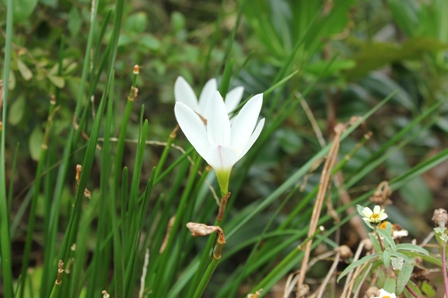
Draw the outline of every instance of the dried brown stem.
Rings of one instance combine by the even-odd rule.
[[[335,135],[334,139],[333,144],[327,156],[326,162],[325,162],[320,181],[320,185],[316,200],[311,218],[310,226],[308,234],[308,237],[310,237],[315,233],[320,215],[322,207],[325,197],[326,191],[328,187],[331,176],[331,172],[334,166],[339,148],[341,134],[345,131],[346,126],[342,124],[338,124],[335,128]],[[299,277],[298,282],[298,289],[300,289],[302,285],[305,278],[306,270],[310,255],[312,240],[306,244],[304,257],[303,258]]]

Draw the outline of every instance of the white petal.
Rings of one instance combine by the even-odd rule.
[[[237,161],[243,157],[252,146],[255,142],[259,136],[262,130],[264,125],[265,119],[263,118],[258,124],[256,128],[248,141],[243,149],[239,152],[237,152]]]
[[[198,112],[199,108],[196,95],[191,87],[183,77],[179,76],[176,80],[174,89],[175,97],[176,102],[181,102],[183,103],[192,109],[196,112]]]
[[[215,91],[217,91],[217,84],[216,79],[210,79],[205,85],[203,88],[199,98],[199,108],[198,113],[204,117],[205,118],[207,118],[207,113],[208,105],[212,96]]]
[[[384,290],[385,289],[380,289],[379,292],[380,298],[386,297],[395,298],[396,298],[396,295],[394,293],[390,293]]]
[[[215,171],[226,170],[230,171],[233,166],[237,161],[235,152],[229,147],[217,144],[215,145],[211,145],[207,150],[207,151],[203,157],[209,165],[213,167]]]
[[[207,134],[206,129],[204,124],[198,115],[194,111],[184,104],[178,101],[175,106],[175,115],[179,125],[185,135],[190,142],[199,154],[203,157],[208,147]]]
[[[226,146],[230,147],[230,124],[229,120],[222,97],[218,91],[216,91],[211,98],[209,106],[207,116],[208,114],[207,125],[208,141],[210,145],[217,144]]]
[[[237,87],[228,92],[225,98],[225,104],[228,115],[229,114],[237,107],[241,100],[244,92],[244,87]]]
[[[245,147],[249,140],[249,139],[253,132],[258,119],[262,104],[262,94],[258,94],[249,100],[243,107],[237,116],[233,118],[231,132],[231,146],[236,152],[240,152]]]
[[[376,205],[373,210],[374,215],[375,214],[379,214],[381,211],[381,207],[378,205]]]
[[[362,214],[367,218],[370,219],[370,218],[373,214],[372,210],[369,208],[368,207],[364,207],[363,212],[362,210]]]

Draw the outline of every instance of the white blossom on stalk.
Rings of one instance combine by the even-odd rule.
[[[386,214],[384,209],[380,209],[382,208],[378,205],[376,205],[373,210],[373,212],[370,208],[366,207],[363,209],[362,213],[364,217],[363,218],[364,221],[372,223],[378,223],[382,221],[388,217],[388,215]]]
[[[208,120],[208,106],[213,93],[217,91],[217,83],[216,79],[210,79],[204,86],[198,99],[194,92],[192,88],[188,83],[183,77],[179,76],[176,81],[174,90],[176,102],[181,102],[189,107],[203,118]],[[244,89],[243,87],[236,87],[228,92],[225,98],[225,107],[228,115],[230,113],[237,107],[241,100],[243,95]]]
[[[396,298],[396,295],[394,293],[390,293],[384,290],[385,289],[380,289],[378,295],[379,293],[379,297],[377,298]]]
[[[231,124],[226,107],[219,92],[215,91],[211,97],[207,112],[208,118],[206,125],[197,114],[188,106],[181,102],[176,102],[175,109],[175,115],[180,127],[187,138],[197,151],[211,167],[215,170],[222,193],[225,194],[228,192],[228,184],[231,171],[234,164],[244,156],[254,143],[260,134],[264,124],[264,118],[257,123],[262,104],[263,98],[263,94],[258,94],[253,97],[243,106],[238,115],[233,118]]]

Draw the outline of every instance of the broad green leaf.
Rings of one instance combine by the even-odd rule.
[[[171,14],[171,24],[174,32],[176,32],[176,33],[185,28],[185,17],[179,12],[176,11]]]
[[[39,126],[36,126],[32,132],[29,138],[29,147],[31,158],[36,161],[39,159],[40,155],[41,147],[43,139],[43,135],[42,131]]]
[[[145,47],[150,50],[159,50],[161,46],[161,44],[159,40],[152,35],[148,33],[149,34],[143,34],[139,37],[138,42]]]
[[[147,14],[142,12],[138,12],[129,16],[126,20],[123,26],[126,31],[131,31],[137,33],[142,33],[146,31],[148,20]]]
[[[396,283],[395,278],[388,277],[385,282],[384,287],[383,286],[384,290],[385,290],[390,293],[395,293]]]
[[[59,88],[63,88],[65,84],[65,80],[61,77],[49,74],[48,76],[47,74],[48,79],[56,86]]]
[[[391,258],[390,251],[386,249],[385,251],[381,253],[381,256],[383,263],[386,268],[389,268],[391,263]]]
[[[71,35],[71,36],[75,36],[78,34],[82,24],[82,19],[78,9],[74,4],[70,10],[68,17],[68,21],[67,26]]]
[[[356,62],[356,66],[346,71],[345,74],[347,79],[353,80],[363,76],[369,72],[388,64],[400,61],[422,59],[423,54],[427,53],[440,51],[446,49],[448,45],[434,38],[424,37],[418,37],[409,39],[401,45],[397,45],[389,43],[381,43],[377,42],[371,43],[361,43],[361,50],[354,58]]]
[[[33,75],[31,71],[26,65],[25,63],[24,63],[20,60],[18,60],[18,69],[24,79],[27,81],[31,79]]]
[[[36,6],[38,1],[36,0],[14,0],[13,10],[14,20],[16,22],[21,22],[26,20],[33,12]],[[3,0],[4,5],[7,6],[7,0]]]
[[[403,267],[399,274],[398,273],[397,284],[396,293],[399,294],[404,290],[405,286],[408,282],[413,272],[414,267],[415,266],[410,263],[406,262]]]
[[[16,85],[16,78],[14,73],[11,68],[9,74],[9,90],[14,90]]]
[[[25,108],[25,100],[24,96],[21,96],[14,101],[13,101],[9,110],[8,118],[8,122],[12,125],[16,125],[22,120]]]
[[[377,238],[373,233],[369,233],[369,237],[372,242],[372,243],[374,247],[377,252],[382,252],[382,250]]]
[[[397,245],[397,251],[404,250],[416,252],[420,253],[427,256],[429,255],[428,251],[420,246],[409,243],[403,243]]]
[[[404,1],[400,0],[389,0],[389,7],[395,22],[404,33],[409,37],[415,36],[418,31],[417,29],[419,26],[419,11],[418,6],[419,8],[419,3],[415,0],[408,0]]]
[[[356,63],[354,60],[335,60],[329,67],[328,64],[329,62],[324,60],[320,60],[309,64],[305,69],[305,71],[321,78],[325,78],[331,76],[336,75],[340,73],[340,71],[349,69],[355,67]]]
[[[425,281],[423,281],[421,285],[422,292],[428,297],[435,297],[436,293],[436,291],[432,285]]]

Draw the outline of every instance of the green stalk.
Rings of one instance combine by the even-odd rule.
[[[158,265],[159,271],[156,278],[154,290],[154,297],[164,297],[168,291],[168,287],[171,277],[175,274],[167,266],[169,260],[171,256],[171,251],[175,242],[179,227],[184,213],[186,208],[185,207],[187,203],[196,180],[197,172],[200,166],[201,162],[201,157],[198,155],[193,166],[190,171],[189,176],[186,187],[182,195],[181,201],[177,210],[174,223],[172,227],[169,235],[168,242],[164,251],[160,257],[161,259],[159,266]]]
[[[49,227],[50,229],[47,234],[49,236],[46,240],[47,245],[46,245],[44,261],[44,269],[42,277],[42,285],[40,291],[40,297],[46,297],[49,295],[49,290],[51,286],[50,282],[53,278],[54,274],[49,271],[54,261],[54,257],[56,248],[56,239],[58,228],[59,217],[58,217],[64,184],[66,179],[67,173],[69,169],[70,157],[74,148],[73,140],[74,140],[75,131],[73,127],[69,133],[64,151],[62,164],[58,171],[53,198],[53,203],[51,207],[51,213],[49,217]],[[84,92],[88,75],[90,68],[90,54],[85,54],[81,80],[74,115],[75,119],[78,119],[84,97]],[[90,53],[92,46],[95,33],[95,26],[98,9],[98,2],[97,0],[91,10],[91,21],[85,53]]]
[[[24,252],[21,271],[22,280],[25,281],[26,279],[29,262],[29,256],[31,251],[32,239],[34,231],[35,226],[36,212],[37,202],[40,191],[42,180],[42,174],[44,166],[48,148],[48,141],[53,121],[53,114],[55,107],[55,102],[53,97],[50,104],[44,136],[41,147],[40,155],[35,176],[36,178],[33,189],[33,193],[29,215],[28,225]],[[25,291],[25,282],[22,282],[18,290],[18,297],[24,297]]]
[[[157,165],[155,173],[153,179],[154,181],[157,180],[165,163],[169,153],[171,146],[174,141],[176,137],[177,129],[178,131],[179,126],[176,126],[176,127],[171,133],[168,140],[161,157]]]
[[[1,241],[0,245],[3,281],[4,293],[5,297],[14,297],[13,290],[13,282],[11,256],[11,243],[9,225],[9,216],[8,212],[9,208],[7,204],[6,181],[5,149],[7,114],[7,110],[9,86],[9,80],[11,56],[13,32],[13,8],[14,0],[8,0],[7,3],[6,30],[5,52],[4,65],[4,71],[3,75],[4,81],[4,90],[0,90],[0,96],[4,95],[3,102],[2,117],[0,125],[1,140],[0,149],[0,237]]]
[[[221,258],[221,254],[223,247],[225,243],[225,240],[222,235],[219,235],[218,238],[217,245],[214,252],[212,261],[211,261],[198,286],[193,296],[193,298],[200,298],[202,295],[210,279],[218,265],[219,262]]]
[[[61,261],[59,261],[58,267],[57,278],[54,285],[49,297],[51,298],[55,298],[59,297],[62,281],[62,276],[64,272],[63,265],[65,264]]]

